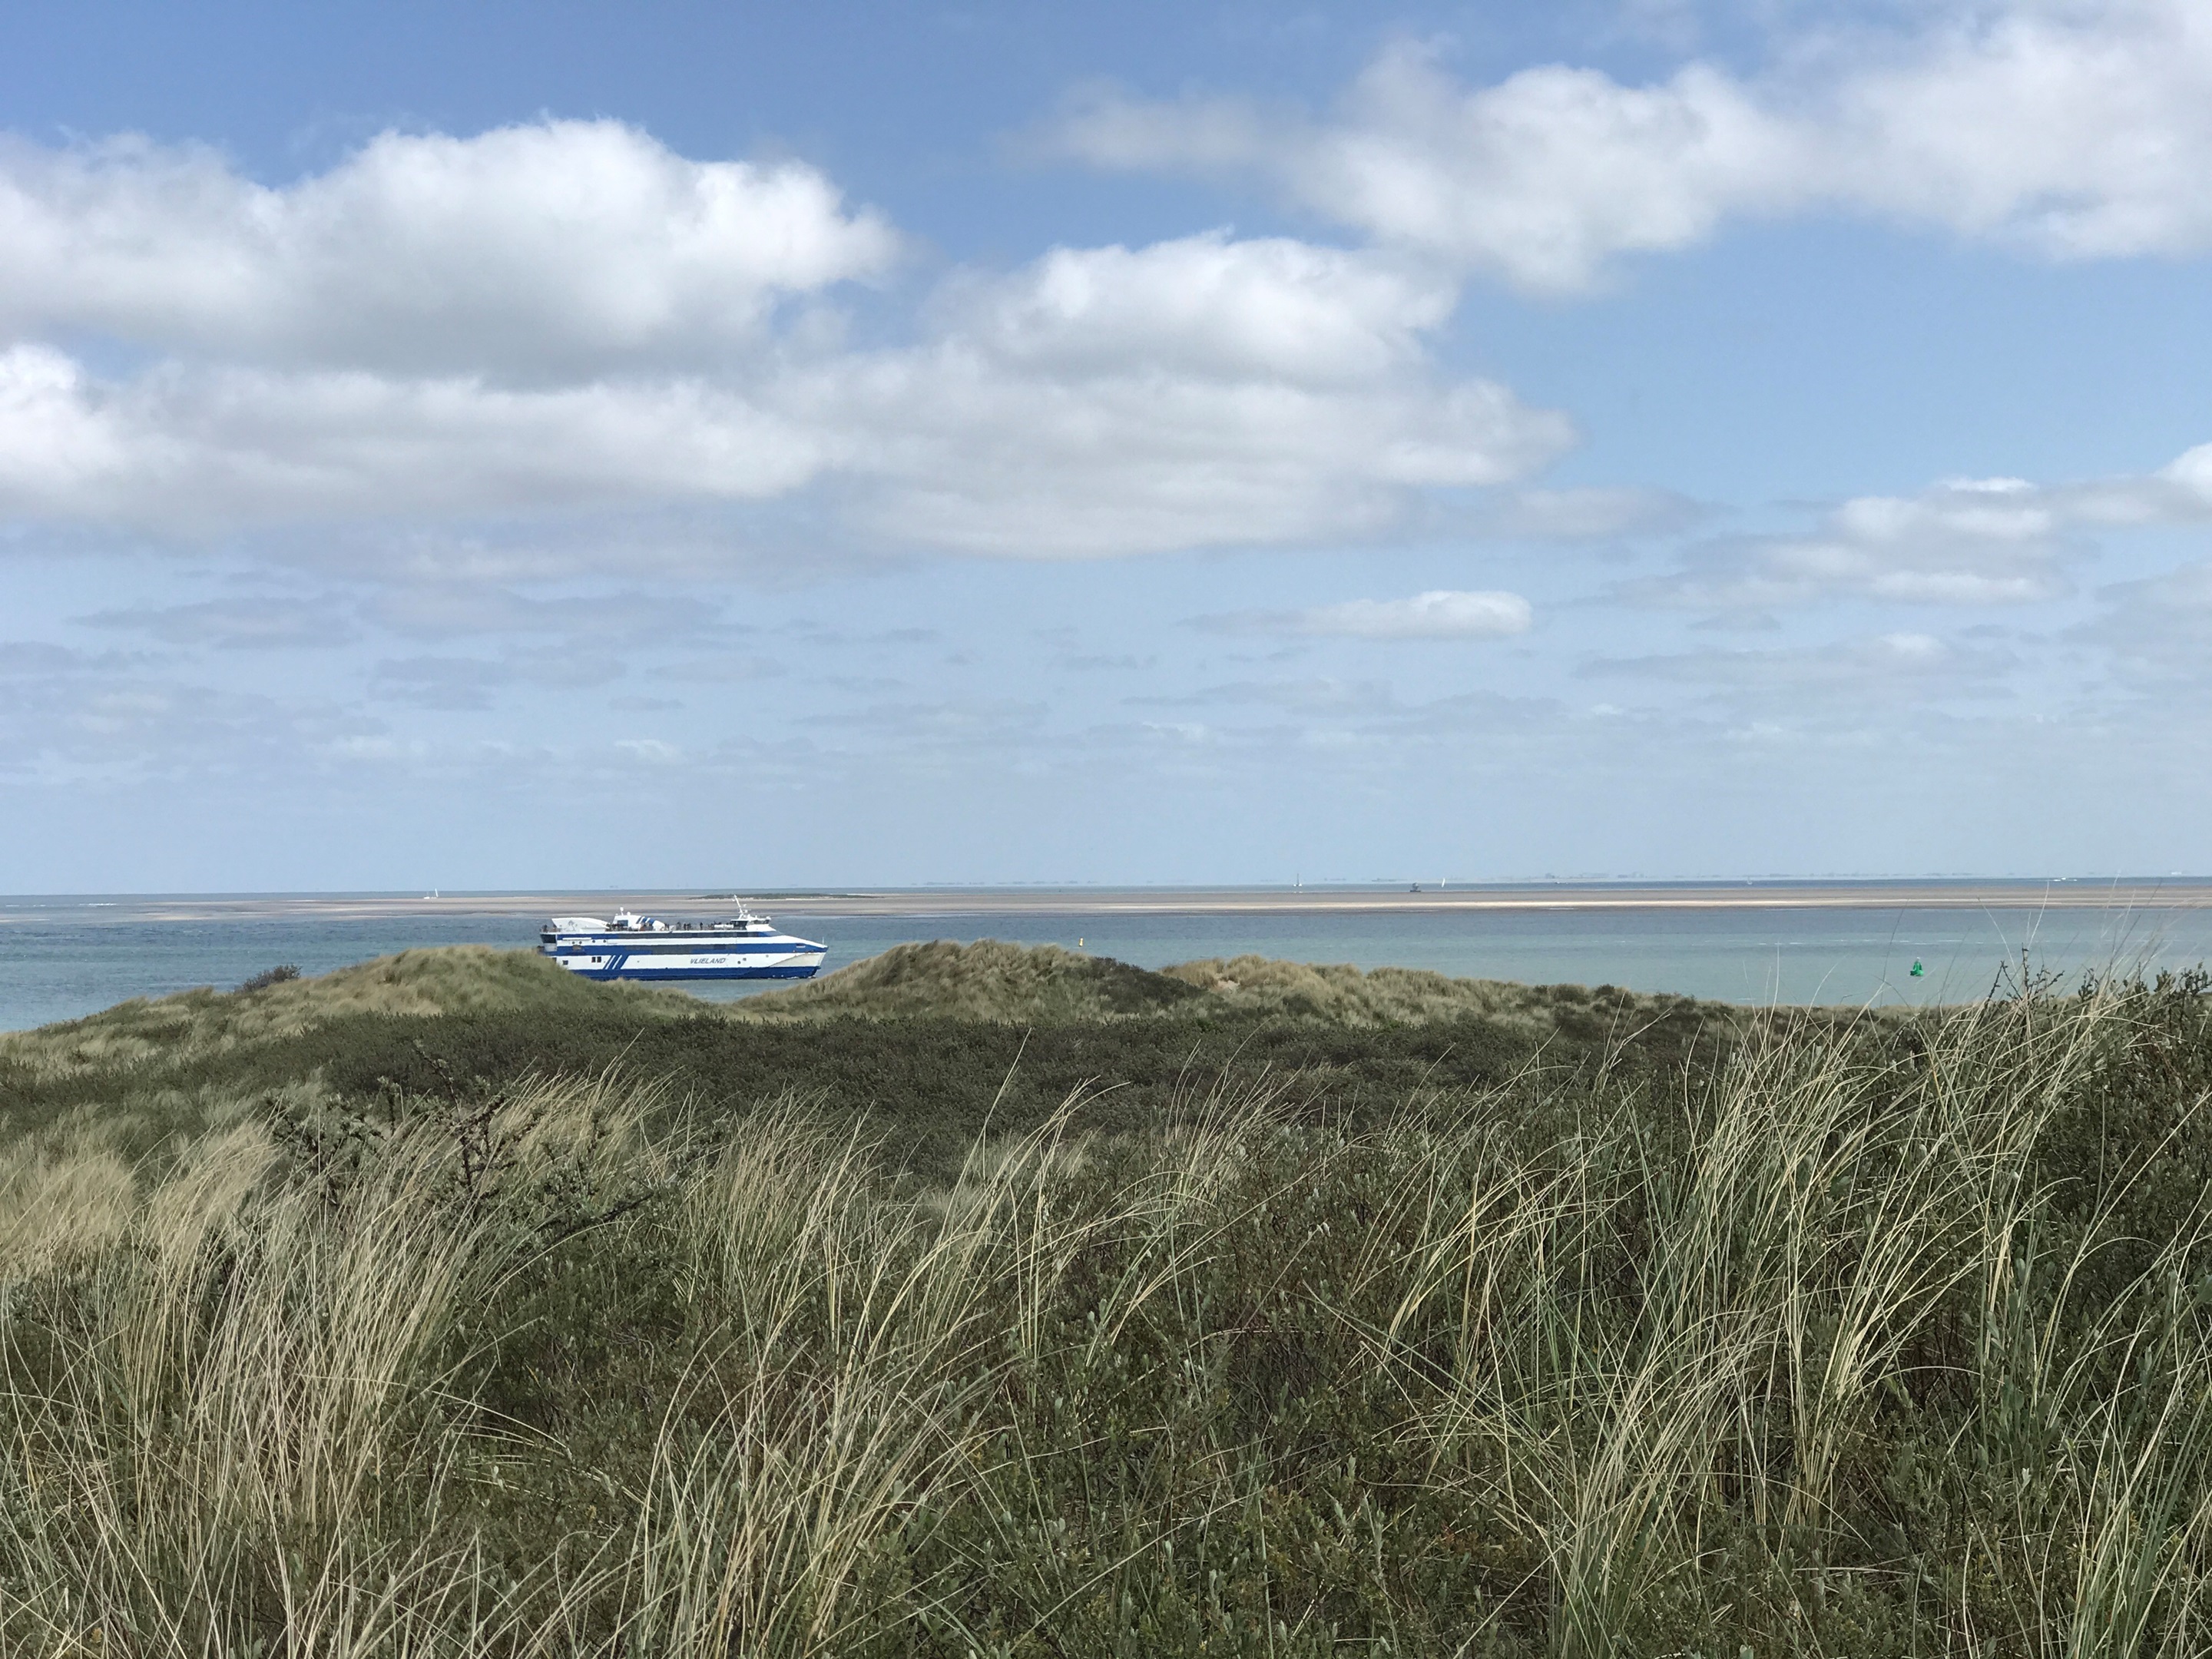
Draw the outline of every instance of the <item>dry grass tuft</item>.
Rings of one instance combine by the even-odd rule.
[[[732,1014],[741,1018],[821,1017],[827,1014],[982,1019],[1020,1023],[1103,1018],[1159,1013],[1193,1000],[1182,982],[1108,958],[1083,955],[1054,946],[1025,947],[988,939],[967,945],[941,941],[900,945],[810,981],[732,1004]]]
[[[1614,1021],[1624,1037],[1638,1022],[1695,1006],[1691,999],[1625,992],[1613,988],[1533,987],[1504,981],[1455,978],[1426,970],[1388,968],[1364,970],[1347,965],[1316,965],[1247,956],[1229,959],[1205,959],[1166,968],[1163,974],[1211,993],[1223,1006],[1241,1012],[1279,1013],[1358,1027],[1474,1018],[1505,1020],[1534,1030],[1550,1028],[1564,1011]]]
[[[1294,1077],[1197,1076],[1137,1127],[1080,1133],[1105,1080],[1021,1133],[979,1138],[956,1176],[928,1184],[817,1099],[788,1096],[720,1125],[617,1072],[388,1092],[370,1103],[303,1087],[208,1127],[157,1172],[134,1172],[81,1120],[15,1142],[0,1167],[0,1648],[27,1656],[696,1656],[1405,1653],[1996,1655],[2203,1652],[2212,1600],[2212,1024],[2193,981],[1994,1001],[1915,1023],[1752,1020],[1712,1066],[1410,1091],[1395,1117],[1355,1120]],[[1249,994],[1386,1036],[1394,1020],[1486,994],[1421,977],[1237,963],[1203,965],[1237,990],[1182,987],[1168,1012]],[[947,956],[956,1006],[1098,1006],[1152,988],[1034,952]],[[847,984],[895,1006],[929,957]]]
[[[615,999],[645,1017],[673,1018],[699,1012],[701,1004],[677,991],[583,982],[534,951],[459,945],[410,951],[318,976],[296,978],[228,994],[204,988],[155,1000],[137,999],[84,1018],[0,1036],[0,1064],[11,1063],[33,1077],[91,1068],[118,1070],[148,1063],[168,1066],[301,1032],[314,1025],[362,1014],[414,1017],[530,1010],[556,1013],[561,1007]]]

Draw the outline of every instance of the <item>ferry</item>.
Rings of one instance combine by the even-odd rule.
[[[735,915],[708,921],[669,921],[623,908],[611,921],[588,916],[554,916],[542,929],[540,951],[571,971],[594,980],[625,979],[637,981],[804,979],[814,975],[823,960],[827,945],[776,931],[769,918],[753,913],[740,904]]]

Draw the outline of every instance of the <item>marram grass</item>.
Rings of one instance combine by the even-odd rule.
[[[0,1651],[27,1656],[1427,1655],[2191,1655],[2212,1649],[2212,1209],[2206,1198],[2212,1046],[2195,983],[2021,996],[1904,1023],[1767,1020],[1697,1066],[1524,1068],[1490,1085],[1409,1090],[1392,1109],[1339,1110],[1297,1074],[1230,1065],[1194,1072],[1135,1122],[1097,1128],[1107,1074],[1040,1120],[983,1133],[944,1179],[905,1171],[887,1125],[788,1094],[735,1115],[702,1111],[629,1069],[480,1085],[434,1065],[423,1087],[276,1091],[136,1172],[94,1134],[56,1126],[20,1140],[0,1170]]]

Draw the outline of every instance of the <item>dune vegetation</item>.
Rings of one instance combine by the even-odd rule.
[[[1851,1017],[1237,960],[1151,973],[1061,952],[930,945],[729,1008],[574,982],[526,956],[423,951],[327,976],[140,1004],[0,1042],[0,1652],[39,1656],[1415,1655],[2185,1655],[2212,1648],[2212,1040],[2200,981],[2043,986],[1919,1016]]]

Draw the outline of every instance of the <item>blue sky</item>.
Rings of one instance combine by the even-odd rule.
[[[2212,626],[2212,14],[2183,4],[1562,6],[80,6],[0,26],[0,889],[46,890],[1590,875],[2201,872]]]

